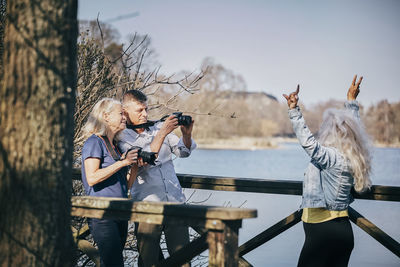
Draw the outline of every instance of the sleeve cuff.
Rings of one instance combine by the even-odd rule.
[[[288,110],[289,118],[292,119],[296,117],[301,116],[301,112],[299,107],[297,106],[296,108],[292,109],[290,109]]]
[[[179,140],[178,145],[179,149],[183,152],[187,152],[189,153],[194,150],[197,146],[197,145],[193,139],[192,137],[191,140],[191,145],[190,149],[187,148],[183,141],[183,140],[182,136]]]
[[[357,100],[353,100],[349,101],[346,101],[344,104],[345,108],[353,109],[354,110],[358,110],[359,108],[359,104]]]

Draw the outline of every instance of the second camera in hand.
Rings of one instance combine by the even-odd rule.
[[[126,153],[126,155],[129,151],[138,149],[138,158],[143,160],[143,163],[147,163],[151,165],[155,165],[155,161],[157,157],[155,152],[151,152],[143,151],[141,147],[135,146],[133,146],[127,150]]]

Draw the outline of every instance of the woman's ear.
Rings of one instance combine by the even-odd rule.
[[[110,121],[109,120],[109,114],[107,113],[103,113],[103,120],[106,122]]]

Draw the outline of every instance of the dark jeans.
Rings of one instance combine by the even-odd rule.
[[[108,267],[123,267],[124,265],[122,252],[126,242],[128,226],[128,222],[126,221],[113,220],[101,219],[88,219],[89,224],[89,228],[94,240],[98,247],[100,255],[101,261],[101,266]]]
[[[318,267],[322,266],[327,267],[344,267],[348,265],[349,259],[354,246],[354,238],[352,228],[348,217],[341,217],[326,222],[318,223],[303,223],[305,234],[305,242],[301,252],[298,264],[298,267]]]
[[[187,226],[175,225],[159,225],[144,223],[135,223],[135,233],[137,240],[137,245],[139,254],[138,263],[138,267],[149,267],[155,265],[159,261],[163,259],[162,251],[160,251],[160,238],[163,231],[164,233],[169,254],[173,253],[180,249],[190,242],[189,237],[189,232]],[[191,266],[190,262],[182,265],[184,267],[189,267]]]

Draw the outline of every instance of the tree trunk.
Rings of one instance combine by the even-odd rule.
[[[7,4],[7,20],[4,39],[3,76],[0,89],[0,266],[72,266],[74,249],[70,225],[70,207],[73,139],[73,120],[76,80],[77,0],[9,0]]]
[[[2,80],[3,66],[3,44],[5,23],[6,11],[6,0],[0,0],[0,81]]]

